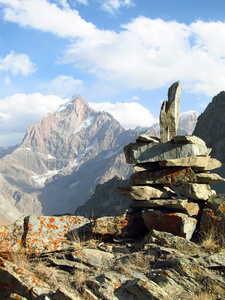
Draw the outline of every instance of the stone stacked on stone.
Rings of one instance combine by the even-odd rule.
[[[146,225],[149,230],[155,229],[172,233],[176,235],[191,239],[197,224],[199,213],[204,204],[215,192],[211,189],[210,184],[218,183],[225,181],[219,175],[208,173],[212,170],[221,166],[219,161],[210,157],[210,153],[211,149],[208,149],[204,141],[196,136],[180,136],[176,135],[179,116],[178,111],[179,107],[180,83],[178,82],[170,87],[168,94],[169,98],[168,103],[163,104],[161,109],[160,120],[162,141],[156,138],[142,135],[136,139],[136,143],[132,143],[124,147],[125,156],[127,164],[134,164],[134,170],[137,171],[130,176],[129,186],[118,187],[119,194],[132,199],[131,207],[134,209],[142,209],[142,217]]]

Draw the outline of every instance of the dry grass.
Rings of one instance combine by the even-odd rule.
[[[68,236],[68,237],[72,244],[72,247],[75,249],[73,250],[79,251],[77,250],[82,250],[83,246],[84,246],[85,242],[81,241],[80,237],[79,236],[76,232],[75,230],[71,232]]]
[[[10,260],[18,267],[22,269],[29,270],[31,270],[31,263],[29,257],[26,253],[13,253],[12,255],[11,253],[11,258]]]
[[[194,292],[192,298],[192,300],[199,300],[197,299],[206,300],[214,300],[225,299],[225,289],[215,284],[208,284],[210,285],[205,285],[205,286],[201,291],[201,289]]]
[[[90,248],[97,249],[100,242],[98,239],[91,239],[87,241],[87,244]]]
[[[52,268],[47,267],[47,266],[40,262],[35,266],[33,270],[33,274],[38,278],[45,282],[53,289],[57,288],[58,286],[57,270],[51,267]]]
[[[219,227],[214,224],[210,224],[212,225],[208,227],[207,230],[203,230],[203,228],[200,232],[200,239],[202,247],[207,251],[212,252],[225,251],[225,238],[224,231],[222,231]]]

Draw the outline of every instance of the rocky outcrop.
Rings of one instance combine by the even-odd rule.
[[[102,218],[91,220],[76,216],[41,217],[29,216],[20,219],[9,227],[0,227],[0,299],[25,299],[29,300],[38,299],[60,300],[93,299],[123,300],[128,299],[185,299],[190,300],[205,297],[215,297],[210,299],[223,299],[225,295],[225,284],[222,270],[225,268],[225,259],[224,252],[208,252],[202,245],[194,243],[173,234],[156,230],[152,230],[147,234],[143,227],[141,231],[140,220],[135,224],[132,216],[121,215],[120,217]],[[139,228],[139,232],[128,239],[128,234]],[[124,231],[125,235],[120,234],[129,225],[129,229]]]

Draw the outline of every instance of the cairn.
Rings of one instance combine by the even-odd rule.
[[[219,168],[222,164],[216,159],[210,157],[211,149],[207,148],[205,142],[196,136],[181,136],[177,135],[177,131],[179,119],[180,95],[180,82],[178,81],[171,86],[168,91],[168,101],[164,101],[161,108],[160,117],[161,140],[155,137],[150,137],[144,134],[140,136],[136,139],[136,143],[132,143],[124,147],[124,151],[127,164],[134,164],[135,173],[131,174],[129,186],[118,187],[119,194],[132,199],[131,208],[142,210],[142,217],[149,231],[153,229],[169,232],[175,235],[181,236],[190,240],[195,230],[206,201],[216,192],[211,189],[210,184],[219,183],[225,181],[218,174],[210,173],[213,169]]]

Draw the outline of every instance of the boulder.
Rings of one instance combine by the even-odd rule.
[[[145,244],[149,243],[167,247],[168,248],[178,249],[185,248],[187,249],[198,248],[198,246],[192,242],[179,236],[173,235],[172,233],[159,231],[158,231],[154,229],[153,230],[149,232],[149,233],[144,239],[142,243]]]
[[[177,133],[178,125],[179,121],[180,103],[180,98],[181,90],[180,81],[177,82],[176,81],[173,85],[172,84],[168,91],[168,101],[164,101],[161,107],[160,118],[160,129],[161,141],[164,143],[170,141]]]
[[[146,230],[147,230],[140,213],[126,213],[122,215],[115,217],[105,217],[99,218],[92,222],[92,233],[103,236],[106,235],[116,236],[123,237],[137,237],[141,235],[145,234]]]
[[[200,208],[198,203],[192,202],[190,200],[186,199],[152,199],[150,200],[141,200],[135,201],[135,200],[131,203],[131,207],[134,208],[148,208],[165,209],[172,210],[178,212],[182,212],[189,215],[190,216],[197,216],[199,213]]]
[[[164,211],[149,209],[144,209],[142,212],[142,216],[147,227],[149,231],[153,230],[154,229],[156,230],[169,232],[175,235],[179,236],[184,237],[188,240],[190,240],[193,234],[196,227],[197,221],[196,219],[192,218],[185,214],[177,212],[173,213],[171,213]]]
[[[136,200],[148,200],[154,198],[169,198],[172,196],[176,195],[176,193],[168,187],[160,187],[156,188],[152,186],[146,186],[142,185],[144,186],[129,186],[119,187],[117,190],[120,195]]]
[[[178,186],[178,190],[181,195],[181,196],[196,200],[203,200],[205,201],[209,199],[209,198],[213,193],[213,191],[211,189],[209,184],[188,183],[181,184],[183,185]]]
[[[203,210],[200,225],[200,227],[203,232],[207,232],[209,230],[215,230],[215,234],[217,235],[219,233],[224,234],[225,232],[225,195],[223,194],[221,195],[212,195],[208,200],[204,209]]]
[[[174,159],[170,159],[162,160],[159,162],[159,166],[164,167],[182,166],[185,167],[192,167],[193,170],[203,170],[207,171],[222,167],[222,163],[216,159],[212,158],[209,156],[195,156],[193,157],[186,157]]]
[[[52,217],[46,216],[40,216],[30,215],[32,216],[23,217],[18,220],[13,224],[9,226],[0,227],[0,243],[1,251],[2,255],[9,253],[16,252],[36,253],[51,252],[66,249],[70,246],[70,243],[66,236],[69,231],[77,229],[90,222],[87,218],[76,216],[56,216]]]
[[[155,172],[146,171],[140,172],[135,173],[130,176],[130,184],[133,185],[156,184],[160,184],[166,186],[179,185],[182,183],[190,182],[194,182],[197,181],[196,176],[192,169],[191,168],[173,167],[175,168],[171,168],[161,169]]]
[[[176,159],[202,155],[207,156],[210,151],[204,143],[199,144],[199,143],[195,144],[191,143],[192,144],[185,144],[179,143],[181,144],[169,142],[167,143],[160,143],[156,144],[150,143],[131,143],[124,147],[124,151],[127,163],[132,164],[162,161],[160,160]]]

